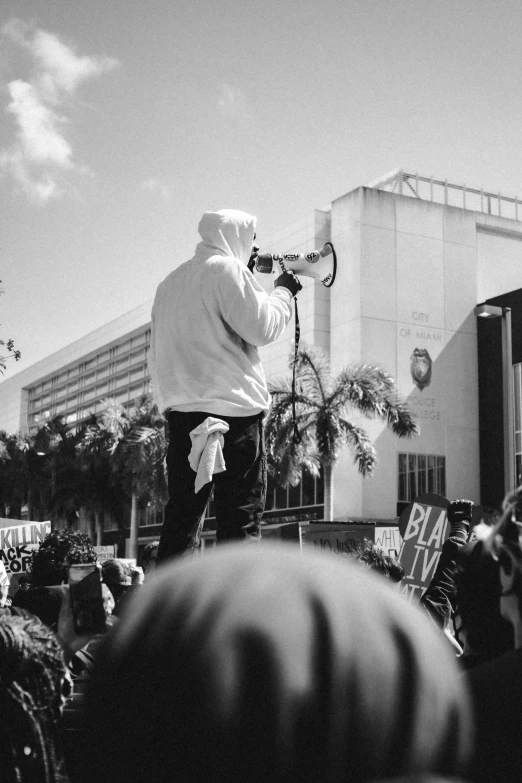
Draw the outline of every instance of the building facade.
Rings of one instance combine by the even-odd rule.
[[[519,475],[522,463],[521,420],[522,306],[522,215],[517,199],[398,171],[368,186],[356,189],[280,231],[262,251],[308,252],[331,240],[337,250],[338,264],[336,282],[330,289],[305,276],[298,300],[301,343],[322,348],[329,356],[333,375],[349,364],[374,364],[389,372],[417,419],[420,435],[400,441],[380,422],[354,414],[352,420],[366,430],[377,448],[378,464],[372,477],[362,478],[348,449],[343,451],[334,471],[334,519],[339,520],[392,520],[418,495],[429,490],[450,498],[467,497],[484,506],[499,507],[505,488],[503,449],[503,375],[499,325],[478,323],[474,308],[484,301],[511,308],[513,329],[514,401],[512,458]],[[0,384],[0,430],[32,432],[48,415],[63,414],[70,425],[81,423],[91,412],[98,413],[106,397],[114,398],[130,409],[136,396],[151,389],[146,360],[150,336],[150,301]],[[267,518],[297,515],[322,518],[322,483],[305,480],[300,487],[288,491],[270,487]],[[292,323],[279,341],[260,350],[268,379],[289,376],[295,337]],[[161,521],[156,511],[144,515],[140,535],[143,542],[159,532]],[[257,275],[267,289],[274,285],[271,275]]]

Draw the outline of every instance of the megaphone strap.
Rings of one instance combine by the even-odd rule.
[[[298,298],[294,297],[295,315],[295,342],[293,367],[292,388],[292,406],[293,428],[293,439],[295,444],[299,444],[301,441],[301,437],[297,426],[296,413],[296,369],[300,336],[300,327],[298,314],[297,299]]]

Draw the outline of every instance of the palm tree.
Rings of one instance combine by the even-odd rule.
[[[122,519],[121,499],[116,472],[111,461],[111,451],[114,441],[112,433],[96,418],[95,414],[91,414],[90,418],[82,429],[80,439],[76,447],[81,464],[81,469],[84,485],[84,497],[83,508],[87,513],[89,521],[91,540],[99,546],[102,544],[104,521],[107,514],[114,516],[118,520]]]
[[[149,395],[143,395],[135,401],[134,411],[130,417],[119,404],[112,401],[108,401],[101,417],[102,426],[110,433],[112,441],[109,451],[112,456],[114,468],[118,474],[123,489],[131,498],[130,553],[130,557],[137,557],[138,521],[139,504],[144,502],[156,506],[163,505],[167,497],[167,485],[164,461],[167,446],[164,431],[164,421]]]
[[[343,445],[347,444],[354,451],[354,460],[363,476],[371,475],[376,462],[375,449],[365,431],[347,418],[350,410],[358,411],[368,418],[381,418],[395,435],[403,439],[419,432],[411,412],[399,398],[392,378],[378,367],[369,365],[350,366],[342,370],[336,378],[331,378],[328,358],[323,352],[303,346],[298,352],[295,369],[297,381],[295,394],[296,424],[301,441],[293,437],[294,425],[292,411],[293,401],[291,379],[276,380],[269,385],[273,400],[266,426],[266,436],[269,465],[277,480],[283,486],[299,484],[303,468],[317,476],[322,467],[325,487],[324,518],[330,522],[333,517],[333,497],[332,472]],[[290,363],[292,368],[294,358],[292,352]]]
[[[18,435],[10,434],[0,431],[0,516],[19,519],[21,515],[22,506],[26,503],[28,488],[27,463],[26,455],[29,444],[26,439]]]
[[[38,491],[38,505],[48,518],[50,517],[59,524],[65,522],[68,527],[72,527],[78,519],[80,510],[84,503],[85,489],[81,467],[77,452],[77,446],[81,439],[83,433],[71,430],[64,421],[62,416],[58,415],[47,420],[37,431],[32,440],[33,450],[40,461],[33,457],[31,467],[34,488]]]

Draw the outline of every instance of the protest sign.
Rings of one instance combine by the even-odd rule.
[[[401,591],[410,601],[414,598],[419,599],[432,580],[435,571],[438,563],[443,544],[449,534],[449,526],[447,522],[447,510],[450,502],[442,496],[432,493],[427,493],[420,496],[404,510],[399,520],[399,530],[403,539],[399,559],[405,571],[405,575],[401,584]]]
[[[334,554],[342,554],[350,551],[353,541],[367,538],[374,542],[376,528],[375,523],[337,522],[317,522],[308,520],[272,525],[262,525],[262,540],[279,539],[296,543],[302,552],[304,547],[312,546],[317,551],[330,552]]]
[[[376,526],[375,531],[375,545],[381,549],[391,557],[398,558],[399,553],[402,545],[402,537],[398,527],[396,526],[392,526],[380,527]]]
[[[3,585],[8,584],[10,580],[8,575],[4,564],[3,561],[0,561],[0,585]]]
[[[336,554],[342,554],[351,551],[352,541],[367,538],[373,541],[375,536],[375,524],[342,523],[313,523],[299,527],[301,550],[304,545],[312,545],[316,551],[324,551]]]
[[[33,550],[38,549],[45,536],[51,531],[51,522],[24,522],[14,525],[15,519],[0,519],[0,556],[8,575],[25,573]]]
[[[116,555],[115,554],[116,546],[114,544],[110,545],[96,546],[93,547],[97,557],[97,561],[102,564],[104,561],[114,559]]]

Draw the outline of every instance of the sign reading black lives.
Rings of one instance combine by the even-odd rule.
[[[442,496],[432,493],[427,493],[420,496],[404,510],[399,519],[399,529],[403,539],[399,555],[399,559],[405,571],[405,575],[401,583],[401,591],[410,600],[420,598],[432,579],[438,563],[443,544],[449,534],[449,525],[447,521],[447,510],[450,504],[448,500]]]

